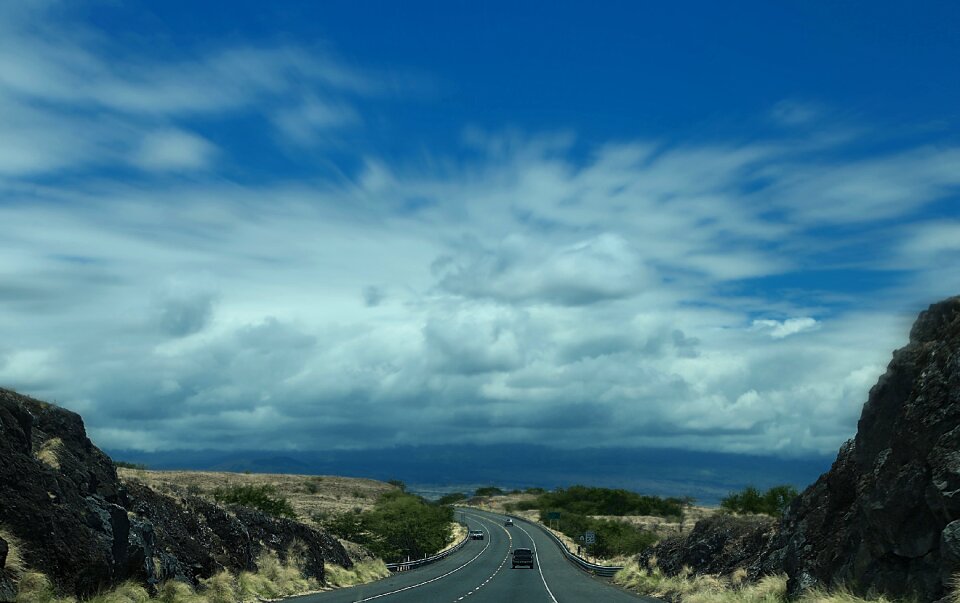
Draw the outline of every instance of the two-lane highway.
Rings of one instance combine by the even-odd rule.
[[[505,527],[502,515],[466,508],[458,510],[472,529],[482,529],[485,534],[485,540],[471,540],[463,548],[437,563],[421,568],[395,574],[383,580],[365,585],[295,598],[296,603],[354,603],[362,601],[374,601],[388,603],[508,603],[515,602],[566,603],[589,602],[636,603],[644,598],[633,595],[586,574],[566,560],[555,543],[536,527],[519,521],[513,526]],[[511,550],[522,547],[535,550],[534,568],[511,568]]]

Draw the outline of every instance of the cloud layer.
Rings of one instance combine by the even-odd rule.
[[[460,158],[429,152],[421,161],[395,162],[363,149],[351,158],[358,167],[333,179],[228,177],[243,163],[225,131],[242,126],[268,141],[275,154],[317,146],[340,132],[362,132],[368,120],[363,99],[380,94],[370,77],[304,47],[228,47],[188,56],[110,58],[111,43],[93,32],[42,25],[33,13],[5,8],[0,29],[0,357],[0,383],[83,412],[96,443],[113,449],[382,447],[397,443],[528,442],[567,446],[644,445],[789,455],[829,453],[853,433],[861,405],[918,308],[955,291],[960,275],[956,214],[960,150],[948,146],[908,145],[864,153],[861,139],[824,135],[848,130],[822,121],[822,109],[787,100],[770,111],[794,131],[756,141],[613,141],[583,149],[573,133],[486,132],[465,124]]]

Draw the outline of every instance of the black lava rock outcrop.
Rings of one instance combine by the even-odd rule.
[[[723,517],[700,522],[685,539],[665,541],[639,559],[644,564],[649,554],[656,554],[661,569],[675,575],[685,563],[699,573],[727,573],[742,566],[751,578],[786,571],[791,596],[813,586],[831,587],[842,584],[860,593],[874,592],[932,602],[946,596],[952,575],[960,570],[960,296],[932,305],[920,315],[911,331],[909,345],[895,352],[886,372],[870,392],[853,439],[844,444],[831,468],[791,504],[780,523],[771,530],[761,525],[738,524],[743,519]]]
[[[16,586],[14,582],[14,577],[10,571],[6,569],[6,563],[9,552],[9,546],[6,540],[0,537],[0,601],[6,602],[13,601],[17,593]]]
[[[292,520],[275,518],[244,508],[227,509],[194,496],[176,500],[134,482],[125,487],[118,479],[113,462],[88,439],[80,416],[70,411],[0,388],[0,527],[19,541],[19,554],[25,566],[45,573],[64,594],[90,595],[132,578],[148,585],[172,578],[192,583],[226,569],[236,572],[256,569],[256,559],[266,550],[274,550],[282,560],[295,553],[307,575],[323,580],[325,560],[349,568],[353,564],[339,542],[322,532]],[[11,573],[5,566],[8,543],[0,538],[0,601],[10,600]]]
[[[639,558],[640,567],[650,567],[654,558],[657,566],[667,575],[677,575],[686,566],[694,569],[699,573],[727,575],[740,568],[748,569],[748,578],[755,579],[762,574],[762,555],[769,547],[770,542],[776,533],[776,519],[764,516],[737,516],[718,514],[699,521],[689,534],[666,539],[642,553]]]
[[[926,602],[944,597],[951,575],[960,569],[960,296],[935,304],[921,314],[911,330],[909,345],[895,352],[885,374],[872,389],[861,415],[856,436],[843,446],[830,471],[825,474],[790,506],[768,556],[771,567],[781,562],[790,577],[789,588],[793,595],[810,586],[845,583],[862,592],[872,590],[895,596],[912,596]]]

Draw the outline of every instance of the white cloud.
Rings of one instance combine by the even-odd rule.
[[[776,122],[786,126],[804,126],[813,124],[820,118],[823,112],[823,108],[813,103],[805,102],[800,102],[793,100],[786,100],[778,103],[774,106],[770,114],[772,119]]]
[[[930,222],[918,224],[907,229],[907,237],[900,247],[900,260],[904,267],[917,268],[935,261],[947,262],[960,251],[960,222],[950,221]]]
[[[819,327],[818,321],[810,317],[797,317],[780,321],[769,319],[756,319],[752,323],[754,329],[768,332],[770,336],[775,339],[781,339],[798,333],[815,329]]]
[[[765,201],[789,211],[801,224],[866,223],[908,215],[926,205],[957,193],[960,188],[960,149],[946,147],[914,149],[901,153],[827,165],[777,165],[767,168],[767,175],[776,182],[760,195]]]
[[[346,127],[367,124],[354,99],[377,92],[372,78],[302,48],[227,48],[174,57],[112,52],[110,38],[6,7],[0,22],[0,294],[0,383],[82,410],[97,441],[109,447],[275,447],[278,433],[292,447],[388,445],[401,442],[524,441],[576,446],[588,442],[790,454],[829,453],[853,433],[860,406],[893,348],[905,342],[910,313],[956,283],[957,225],[916,214],[957,192],[960,152],[950,147],[915,148],[814,163],[802,141],[706,142],[621,141],[588,148],[570,132],[538,135],[464,131],[465,157],[425,153],[422,161],[398,164],[357,150],[360,175],[338,172],[336,180],[232,180],[231,148],[208,132],[241,113],[264,116],[266,125],[296,144],[314,144]],[[796,285],[809,270],[880,270],[892,267],[910,273],[877,297],[842,283],[823,292]],[[119,180],[111,169],[132,165],[150,172]],[[808,120],[797,108],[780,107],[786,121]],[[858,248],[859,257],[830,255],[843,246]],[[837,225],[854,229],[856,239],[837,234]]]
[[[319,99],[315,97],[309,97],[297,106],[278,110],[273,118],[274,122],[279,130],[290,140],[303,144],[310,144],[316,142],[325,132],[356,124],[360,121],[359,113],[351,107],[342,103],[333,103]]]
[[[137,165],[146,170],[171,171],[189,171],[207,168],[216,152],[215,146],[200,136],[178,129],[168,129],[160,131],[149,133],[144,139],[134,160]]]
[[[208,168],[216,145],[191,131],[186,120],[202,118],[228,120],[239,115],[260,113],[271,116],[279,132],[299,144],[313,141],[321,130],[354,125],[361,121],[352,99],[377,93],[379,87],[370,79],[346,68],[327,56],[295,47],[228,47],[191,55],[186,53],[164,58],[148,51],[130,52],[102,33],[76,21],[67,4],[37,3],[19,10],[5,9],[0,18],[0,135],[6,144],[0,151],[0,175],[28,177],[38,174],[98,167],[117,167],[130,161],[146,170],[184,171]]]
[[[444,288],[457,294],[517,301],[527,300],[570,305],[588,304],[628,296],[651,284],[651,276],[642,258],[622,236],[605,233],[593,238],[554,248],[543,246],[541,242],[523,236],[513,235],[501,242],[494,251],[463,245],[463,253],[453,257],[446,256],[435,262],[435,272]]]

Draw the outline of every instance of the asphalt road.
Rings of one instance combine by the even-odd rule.
[[[639,597],[612,586],[603,579],[592,577],[570,563],[551,539],[537,528],[518,520],[513,527],[504,527],[502,515],[470,509],[458,509],[471,529],[482,529],[485,533],[485,540],[471,540],[463,548],[437,563],[421,568],[395,574],[383,580],[365,585],[289,599],[298,603],[354,603],[362,601],[374,601],[388,603],[586,603],[592,602],[635,603],[639,601],[658,603],[656,599]],[[519,546],[535,550],[535,563],[533,569],[523,568],[511,569],[510,552]]]

